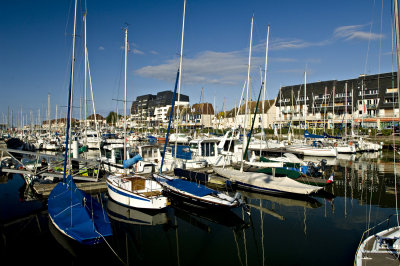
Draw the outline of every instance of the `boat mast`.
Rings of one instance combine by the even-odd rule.
[[[69,129],[67,133],[70,137],[71,136],[72,128],[71,130],[72,118],[73,94],[74,74],[75,53],[75,49],[76,31],[76,22],[77,4],[77,0],[75,0],[74,22],[73,37],[72,59],[71,74],[71,82],[70,101],[70,109],[68,110],[69,114],[69,119],[68,123],[69,125]],[[71,156],[68,156],[68,169],[71,169]],[[71,138],[69,138],[69,142],[68,143],[69,147],[71,147]],[[71,153],[71,149],[69,149],[69,154]]]
[[[392,2],[394,2],[395,16],[395,22],[396,42],[396,48],[397,68],[397,79],[398,95],[398,99],[400,99],[400,90],[399,86],[400,80],[399,74],[400,68],[400,57],[399,59],[400,53],[400,42],[399,23],[398,0],[396,0]],[[396,213],[397,225],[399,225],[399,219],[397,201],[397,186],[396,179],[395,177],[395,182],[396,208]],[[394,152],[394,162],[396,158],[396,152]],[[400,102],[399,104],[399,116],[400,114]],[[395,175],[396,173],[396,168],[394,168],[395,170]]]
[[[246,96],[245,109],[244,122],[243,130],[244,132],[243,137],[242,158],[240,171],[242,172],[243,171],[243,167],[244,161],[243,159],[245,148],[247,144],[246,127],[246,120],[248,105],[250,81],[251,58],[252,44],[253,24],[254,16],[253,14],[251,21],[250,44],[249,47],[248,70],[247,77],[247,85]]]
[[[127,58],[128,40],[128,30],[127,25],[124,30],[125,32],[125,62],[124,81],[124,157],[123,157],[125,161],[127,159],[126,149],[126,130],[127,126],[126,112],[126,106],[127,88]]]
[[[345,140],[347,140],[347,125],[348,121],[347,118],[348,120],[347,113],[347,107],[348,103],[347,102],[348,98],[347,91],[347,81],[345,84]]]
[[[265,131],[264,130],[264,117],[266,92],[266,84],[267,66],[268,55],[269,41],[269,35],[270,27],[268,24],[267,31],[266,49],[265,64],[264,79],[263,86],[263,90],[262,109],[262,119],[263,127],[262,125],[263,130],[263,134],[261,136],[261,140],[265,139],[264,138]],[[267,127],[268,125],[268,119],[267,121]],[[261,152],[260,150],[260,154],[261,156]]]
[[[335,134],[335,125],[334,121],[335,115],[335,107],[334,109],[335,103],[335,92],[336,86],[334,83],[333,88],[333,95],[332,99],[333,97],[332,113],[332,136],[336,135]],[[314,108],[314,103],[313,106]]]
[[[305,131],[307,127],[306,126],[306,114],[307,116],[306,109],[306,72],[304,72],[304,111],[303,109],[304,117],[304,129]]]
[[[51,136],[51,126],[50,111],[50,93],[48,93],[48,105],[47,118],[49,125],[48,123],[49,128],[48,126],[49,133]]]
[[[176,129],[176,135],[175,148],[175,152],[174,156],[176,159],[177,151],[177,143],[179,130],[180,110],[180,106],[179,108],[180,102],[180,94],[181,84],[182,70],[183,50],[184,33],[185,17],[186,4],[186,0],[184,0],[183,16],[182,25],[181,45],[180,53],[179,66],[178,86],[177,113]]]
[[[399,73],[400,67],[400,57],[399,59],[400,51],[400,41],[399,22],[398,1],[396,0],[392,2],[394,2],[395,18],[395,23],[396,41],[396,49],[397,67],[397,78],[398,96],[400,99],[400,89],[399,85],[400,81]],[[400,113],[400,103],[399,105],[399,115]]]
[[[87,66],[88,62],[87,61],[88,57],[87,56],[87,52],[86,25],[86,11],[83,17],[84,27],[84,72],[85,72],[84,75],[84,136],[85,134],[84,143],[85,141],[84,146],[88,145],[87,144]]]

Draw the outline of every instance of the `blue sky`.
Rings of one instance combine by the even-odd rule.
[[[307,82],[336,79],[340,80],[358,77],[361,73],[370,74],[389,72],[396,69],[392,53],[391,1],[354,0],[316,1],[208,0],[198,1],[188,0],[186,11],[182,84],[181,93],[189,95],[191,104],[200,102],[202,87],[204,91],[204,102],[215,103],[218,111],[222,110],[225,97],[228,110],[234,107],[239,100],[247,72],[251,17],[254,16],[252,68],[252,98],[256,98],[260,85],[260,68],[264,69],[267,26],[270,25],[270,40],[267,77],[267,98],[275,98],[281,86],[304,83],[304,71],[307,71]],[[117,102],[112,99],[123,99],[123,55],[124,35],[122,28],[126,22],[129,26],[128,30],[130,51],[128,55],[128,100],[133,100],[140,95],[173,89],[179,58],[183,5],[183,0],[169,0],[101,1],[79,1],[76,46],[76,76],[74,106],[79,107],[83,92],[83,36],[82,15],[87,6],[87,43],[94,93],[96,112],[105,115],[117,108]],[[0,43],[0,123],[7,114],[8,108],[14,112],[14,122],[21,109],[28,118],[31,109],[36,122],[39,107],[43,117],[47,110],[47,94],[51,95],[51,117],[55,118],[55,105],[66,106],[72,43],[73,21],[73,0],[2,0],[0,11],[0,31],[2,35]],[[59,107],[59,114],[65,116],[65,107]],[[80,118],[79,108],[75,108],[74,116]],[[122,103],[118,106],[122,112]],[[92,107],[87,111],[92,114]]]

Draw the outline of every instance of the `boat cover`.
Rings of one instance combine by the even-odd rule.
[[[181,179],[175,179],[171,180],[165,180],[168,185],[185,192],[192,194],[196,196],[201,197],[212,194],[217,194],[217,191],[211,189],[206,187],[203,185]]]
[[[66,182],[59,182],[50,193],[48,201],[48,209],[49,215],[56,226],[61,231],[72,238],[83,244],[95,244],[103,241],[102,236],[106,237],[112,235],[112,231],[108,217],[101,205],[88,194],[78,189],[73,181],[71,176],[67,175]]]
[[[217,174],[234,181],[240,182],[251,186],[256,187],[267,190],[272,190],[283,193],[290,193],[306,195],[316,192],[322,189],[322,187],[314,186],[301,183],[287,177],[275,177],[263,173],[249,172],[242,172],[239,170],[223,168],[214,167],[213,169]]]
[[[143,158],[139,155],[141,154],[138,154],[132,158],[123,161],[123,168],[128,168],[139,161],[143,160]]]
[[[312,134],[310,133],[306,130],[305,129],[304,136],[306,138],[325,138],[325,136],[321,135]]]

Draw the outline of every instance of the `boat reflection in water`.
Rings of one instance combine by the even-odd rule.
[[[128,265],[155,265],[159,264],[166,265],[190,265],[194,264],[196,260],[207,260],[207,256],[217,256],[208,254],[210,253],[217,252],[223,239],[216,241],[215,234],[240,231],[244,228],[247,228],[247,224],[234,212],[240,209],[214,211],[177,204],[173,204],[164,210],[158,211],[144,211],[139,209],[129,208],[119,204],[109,199],[107,203],[107,211],[112,224],[113,234],[110,244],[123,262]],[[209,255],[198,259],[198,252],[205,252]]]
[[[230,209],[214,210],[216,209],[207,209],[192,207],[187,205],[175,203],[173,201],[173,208],[175,216],[182,220],[183,220],[194,226],[207,232],[211,232],[211,227],[207,224],[210,222],[227,227],[232,228],[235,230],[240,230],[248,226],[246,222]]]
[[[280,196],[265,194],[251,192],[245,191],[240,191],[246,202],[249,207],[256,209],[264,213],[274,217],[280,220],[285,220],[284,216],[276,212],[276,204],[285,206],[289,206],[306,208],[313,209],[321,207],[323,205],[319,201],[309,196],[297,197]],[[274,208],[267,208],[268,203],[273,203]]]
[[[105,242],[101,243],[97,245],[85,245],[78,242],[72,239],[61,233],[49,219],[48,222],[48,227],[51,234],[59,245],[68,252],[69,256],[61,252],[57,254],[53,254],[54,258],[61,262],[62,265],[83,265],[87,263],[95,263],[95,264],[104,262],[111,263],[116,265],[120,263]]]
[[[157,211],[132,208],[126,207],[116,202],[110,198],[107,202],[107,208],[109,217],[114,220],[125,223],[140,225],[156,225],[167,224],[169,220],[166,212]]]

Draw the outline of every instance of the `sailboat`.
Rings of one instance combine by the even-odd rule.
[[[369,236],[368,238],[361,242],[357,250],[355,258],[354,265],[399,265],[400,261],[400,234],[399,215],[396,207],[396,226],[392,227]],[[399,24],[399,13],[398,0],[394,0],[393,3],[395,22],[397,62],[397,86],[399,86],[400,80],[399,81],[400,67],[400,47]],[[394,178],[396,195],[395,199],[397,202],[396,174]],[[379,224],[387,223],[389,225],[390,215],[387,219]],[[362,240],[366,233],[368,233],[375,228],[371,228],[363,233]],[[394,159],[396,159],[396,148],[394,144]],[[400,92],[398,88],[398,98]]]
[[[162,195],[163,190],[161,185],[152,179],[139,175],[126,174],[126,173],[118,173],[107,176],[106,181],[108,192],[111,198],[115,201],[123,205],[130,207],[148,209],[162,209],[168,206],[169,204],[168,198]],[[141,158],[140,156],[136,156],[128,160],[127,161],[126,140],[126,119],[124,121],[124,164],[124,168],[128,168],[132,165],[138,162]],[[124,117],[126,118],[126,93],[127,88],[126,86],[127,60],[128,38],[128,30],[125,26],[125,88],[124,111]]]
[[[163,166],[169,135],[175,102],[176,91],[179,85],[179,91],[180,91],[182,64],[183,41],[184,33],[185,12],[186,8],[186,0],[184,2],[183,17],[182,32],[181,47],[179,68],[176,79],[174,92],[172,102],[171,112],[170,113],[166,138],[159,174],[153,174],[153,178],[159,182],[159,183],[168,194],[172,196],[177,200],[192,206],[207,208],[232,208],[240,205],[239,199],[236,196],[235,198],[221,192],[209,188],[201,184],[197,184],[189,181],[169,176],[162,173]]]
[[[335,147],[327,146],[322,143],[323,142],[317,141],[313,141],[312,145],[305,144],[295,144],[286,146],[286,150],[290,152],[301,153],[307,156],[312,156],[333,157],[337,157],[337,151]],[[306,101],[307,101],[306,86],[306,73],[305,71],[304,80],[304,105],[303,109],[304,117],[304,128],[305,130],[304,135],[305,139],[310,137],[315,138],[319,135],[310,134],[307,130],[307,119],[306,121],[307,114],[306,110],[307,106]]]
[[[68,148],[70,145],[72,107],[74,74],[75,48],[76,17],[77,5],[77,0],[75,0],[74,27],[71,72],[68,101],[68,107],[66,137],[66,147],[64,159],[64,168],[63,181],[58,183],[51,192],[48,199],[48,211],[51,221],[60,232],[73,239],[83,244],[91,245],[99,243],[104,241],[105,237],[112,235],[112,231],[108,217],[100,204],[88,194],[78,189],[75,184],[71,175],[66,173],[68,159],[68,168],[71,169],[71,156],[71,152]]]

